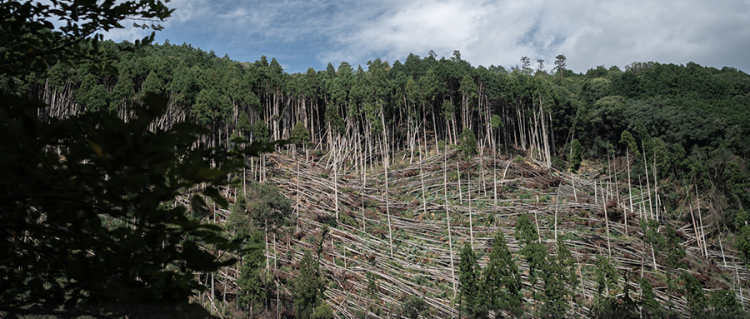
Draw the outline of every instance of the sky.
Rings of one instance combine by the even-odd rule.
[[[682,0],[678,1],[618,0],[539,0],[509,1],[451,0],[429,1],[361,0],[258,1],[224,0],[173,0],[166,5],[176,10],[163,25],[166,29],[156,32],[156,41],[162,43],[167,39],[173,44],[187,43],[206,51],[213,51],[219,56],[228,55],[232,60],[255,62],[262,55],[277,59],[287,73],[304,72],[311,67],[317,70],[325,69],[329,62],[336,67],[343,61],[366,68],[366,62],[378,58],[392,62],[399,60],[403,62],[411,52],[425,58],[432,49],[440,57],[450,58],[455,50],[459,50],[463,59],[474,65],[511,67],[520,64],[520,58],[527,55],[533,62],[544,58],[546,70],[550,71],[558,53],[567,56],[567,68],[580,73],[603,64],[607,68],[616,65],[622,69],[630,63],[652,61],[662,63],[686,64],[690,62],[720,68],[727,65],[750,73],[750,0]],[[117,41],[139,39],[151,32],[130,26],[107,33],[105,37]]]

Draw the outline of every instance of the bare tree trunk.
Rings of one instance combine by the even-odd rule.
[[[468,204],[469,210],[470,232],[470,244],[473,250],[474,247],[473,244],[473,220],[471,206],[471,181],[470,177],[471,173],[471,162],[469,162],[469,165],[467,169],[467,186],[468,192],[467,190]]]
[[[605,221],[607,237],[608,251],[609,256],[611,259],[611,251],[610,234],[609,227],[607,210],[606,197],[602,193],[604,211],[605,215]]]
[[[695,220],[694,212],[693,211],[692,204],[689,204],[690,211],[696,237],[697,244],[701,252],[702,255],[703,253],[703,247],[701,238],[700,234],[700,230],[698,225]]]
[[[388,179],[389,181],[388,173],[389,159],[388,150],[388,146],[387,129],[385,125],[384,114],[384,109],[381,109],[381,118],[383,125],[383,131],[385,147],[384,148],[385,154],[383,163],[384,167],[385,175],[385,189],[386,209],[388,222],[389,234],[389,239],[390,251],[391,259],[393,256],[392,230],[391,221],[389,207],[389,201],[388,196],[389,190]]]
[[[444,150],[444,196],[446,217],[446,221],[448,229],[448,240],[450,252],[451,268],[451,272],[454,294],[453,298],[455,299],[457,290],[456,288],[455,273],[453,253],[452,244],[452,239],[450,222],[449,205],[447,194],[447,144]]]
[[[336,150],[338,139],[337,137],[333,142],[333,149],[331,155],[332,157],[333,155],[333,177],[334,181],[335,201],[335,205],[336,219],[338,222],[339,218],[339,206],[338,193],[338,189],[337,185],[338,185],[337,175],[338,165],[337,161]]]
[[[657,220],[659,219],[659,204],[658,185],[658,181],[656,167],[656,154],[654,154],[654,158],[653,171],[655,187],[654,188],[654,194],[656,203],[655,207],[655,211]]]
[[[697,183],[695,188],[696,192],[696,197],[697,207],[699,215],[699,220],[703,245],[703,251],[705,256],[708,256],[707,246],[706,244],[705,237],[705,233],[702,216],[700,206],[697,187]]]
[[[420,181],[422,189],[423,205],[423,213],[426,218],[427,214],[426,205],[425,187],[423,170],[422,163],[422,159],[421,142],[419,146],[420,148],[419,156],[420,164]],[[426,146],[428,145],[425,145],[425,152],[427,148]],[[426,138],[425,141],[426,143]]]
[[[652,205],[651,195],[649,179],[648,178],[648,171],[646,159],[645,154],[645,145],[644,147],[642,142],[643,152],[644,166],[645,170],[645,174],[647,181],[647,187],[648,195],[649,209],[651,213],[651,219],[655,219],[653,210]]]
[[[493,185],[494,185],[493,189],[494,193],[494,204],[497,205],[497,181],[496,177],[497,173],[496,167],[497,169],[497,158],[496,153],[497,145],[496,141],[493,147]]]
[[[631,183],[630,169],[629,156],[629,150],[626,154],[626,158],[628,171],[628,184],[629,196],[630,208],[631,214],[633,211],[632,190]],[[625,229],[626,237],[628,234],[628,229],[627,214],[625,214]]]

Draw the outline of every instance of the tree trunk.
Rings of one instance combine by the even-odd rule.
[[[391,221],[389,207],[389,202],[388,195],[389,191],[388,174],[389,159],[388,150],[388,146],[387,129],[385,124],[384,115],[384,110],[381,106],[381,119],[383,127],[383,133],[385,146],[384,148],[385,154],[383,163],[384,167],[385,175],[385,189],[386,209],[388,222],[389,234],[389,245],[391,258],[393,258],[393,253],[392,232]]]

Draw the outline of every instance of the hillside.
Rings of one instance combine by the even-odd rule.
[[[294,315],[295,284],[307,251],[319,257],[329,303],[339,317],[385,316],[408,308],[432,317],[454,317],[459,314],[462,249],[477,253],[477,273],[487,268],[496,233],[502,234],[523,279],[524,314],[538,317],[553,298],[568,291],[572,307],[567,313],[589,316],[592,308],[632,311],[631,299],[641,302],[644,279],[651,285],[660,309],[686,315],[707,309],[717,312],[747,304],[748,273],[744,257],[749,253],[746,205],[750,205],[750,76],[737,69],[638,62],[624,68],[599,66],[579,75],[565,68],[565,55],[560,55],[555,71],[533,70],[525,56],[515,68],[473,66],[456,52],[451,58],[409,56],[404,62],[373,60],[365,68],[344,64],[289,75],[276,60],[263,57],[253,63],[233,61],[186,45],[154,44],[140,50],[116,51],[132,44],[103,41],[100,49],[118,53],[117,73],[107,73],[88,66],[59,63],[42,72],[10,77],[2,82],[2,93],[44,102],[35,114],[41,121],[90,114],[113,114],[126,121],[133,119],[133,107],[152,94],[164,99],[167,111],[148,125],[149,132],[162,132],[185,120],[205,128],[191,149],[237,149],[236,136],[252,141],[289,140],[290,144],[249,163],[242,172],[234,170],[222,194],[231,202],[225,210],[211,205],[211,215],[190,215],[200,221],[224,226],[224,235],[265,246],[262,252],[237,257],[243,262],[216,272],[199,272],[200,284],[209,290],[193,300],[222,315],[264,312],[264,316],[274,317],[276,307],[289,317]],[[557,274],[540,281],[531,270],[547,272],[547,265],[559,264],[565,247],[575,261],[558,268],[574,271],[558,289],[547,285]],[[516,227],[523,215],[531,218],[534,228],[524,235]],[[179,195],[176,207],[192,207],[190,188]],[[536,245],[534,266],[528,250],[530,233],[547,251]],[[221,262],[231,255],[205,245]],[[257,183],[275,186],[283,197]],[[66,149],[55,148],[63,159]]]
[[[290,156],[281,151],[267,157],[268,182],[277,185],[281,192],[294,203],[294,213],[299,215],[295,228],[268,241],[268,258],[276,261],[272,276],[279,284],[285,312],[290,315],[289,285],[295,276],[304,250],[315,250],[324,225],[332,226],[323,243],[321,265],[328,283],[327,301],[337,313],[346,317],[362,316],[364,310],[372,317],[387,317],[389,312],[398,311],[407,296],[420,296],[430,305],[424,315],[444,318],[458,315],[455,293],[458,285],[459,248],[472,240],[481,268],[485,267],[495,233],[502,232],[523,274],[526,315],[535,315],[541,305],[532,298],[532,292],[543,290],[543,284],[532,285],[527,281],[528,265],[519,253],[520,243],[514,238],[516,218],[527,213],[538,227],[541,240],[554,256],[556,238],[561,238],[576,260],[574,267],[577,279],[573,312],[587,316],[597,294],[595,271],[597,256],[611,256],[620,278],[610,294],[621,299],[628,274],[631,298],[638,300],[640,293],[639,277],[647,278],[652,285],[658,301],[666,305],[671,298],[675,310],[684,315],[690,314],[684,293],[666,290],[666,253],[657,251],[652,256],[651,245],[646,242],[641,222],[653,218],[647,190],[615,181],[615,176],[627,176],[628,162],[619,157],[607,175],[606,163],[583,169],[578,175],[544,167],[543,163],[518,157],[479,155],[467,160],[455,150],[439,154],[433,149],[425,153],[425,158],[409,162],[407,154],[399,154],[388,173],[389,193],[385,194],[385,173],[382,166],[341,168],[334,179],[332,161],[331,153],[306,160],[303,154]],[[717,236],[708,243],[699,236],[701,217],[695,197],[689,197],[678,212],[665,221],[676,229],[679,243],[687,252],[682,267],[699,280],[708,293],[723,289],[731,289],[743,303],[747,301],[747,290],[741,295],[737,282],[746,282],[748,273],[737,253]],[[237,192],[242,195],[242,187],[228,190],[230,199]],[[367,288],[372,279],[377,285],[375,293]],[[237,288],[231,283],[226,292],[231,295]],[[219,216],[226,218],[229,211],[219,210]],[[680,270],[670,269],[676,280]],[[217,286],[217,296],[221,294],[222,286]],[[230,280],[238,274],[230,272]]]

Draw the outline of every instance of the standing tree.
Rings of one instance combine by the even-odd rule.
[[[572,143],[572,151],[570,160],[569,160],[571,164],[571,170],[573,173],[577,173],[581,163],[581,157],[583,152],[583,148],[578,139],[574,139]]]
[[[259,248],[244,255],[243,254],[240,269],[240,276],[237,280],[237,284],[239,288],[238,295],[238,302],[239,306],[245,309],[251,314],[257,314],[262,308],[263,300],[268,297],[263,295],[261,274],[262,265],[265,260],[265,251],[262,247],[263,243],[263,236],[262,232],[255,230],[244,242]]]
[[[575,262],[570,251],[560,237],[556,244],[556,254],[555,258],[546,263],[546,266],[542,276],[544,281],[544,299],[545,303],[542,308],[542,315],[546,317],[548,316],[555,317],[564,317],[567,311],[570,307],[570,302],[574,297],[573,290],[576,284],[575,267],[574,269]]]
[[[598,255],[595,261],[595,278],[597,293],[594,303],[596,303],[589,309],[593,318],[607,318],[615,314],[618,302],[616,298],[615,289],[617,286],[619,279],[619,274],[612,261],[612,258],[606,256]]]
[[[649,281],[646,277],[640,277],[639,284],[641,288],[641,294],[640,298],[641,312],[643,314],[648,318],[655,317],[660,317],[661,312],[660,303],[656,299],[656,295]]]
[[[531,63],[529,58],[525,56],[524,55],[521,59],[522,64],[521,67],[522,73],[526,75],[531,75],[532,71],[532,68],[530,67]]]
[[[507,246],[503,233],[498,231],[495,236],[487,266],[484,270],[482,275],[483,279],[481,293],[487,297],[487,310],[493,311],[497,313],[504,311],[509,313],[513,316],[518,317],[522,315],[524,310],[522,306],[523,300],[523,295],[521,294],[522,282],[521,275],[510,251]]]
[[[473,246],[474,239],[473,232],[473,219],[471,207],[471,169],[470,160],[472,155],[476,153],[476,139],[474,134],[472,130],[466,127],[460,136],[460,142],[459,147],[464,154],[466,159],[469,164],[467,170],[467,175],[468,179],[467,183],[468,187],[467,196],[468,196],[469,212],[470,241],[472,248]],[[459,179],[459,188],[461,187]]]
[[[481,281],[481,270],[477,262],[477,257],[470,244],[466,243],[460,253],[459,274],[459,289],[460,293],[459,306],[460,312],[464,314],[469,318],[482,318],[486,313],[483,306],[486,305],[485,296],[480,289]]]
[[[497,149],[497,136],[499,133],[499,128],[503,126],[502,119],[497,115],[493,115],[491,119],[491,127],[493,131],[492,137],[493,145],[493,179],[494,201],[497,206],[497,171],[496,173],[497,167],[497,157],[496,153]]]
[[[529,266],[529,273],[528,277],[532,286],[538,281],[538,272],[543,270],[545,266],[548,254],[546,246],[539,241],[539,235],[535,226],[527,215],[525,214],[518,217],[515,227],[515,232],[514,236],[521,246],[520,252],[526,260]]]
[[[688,308],[691,316],[698,318],[706,316],[706,311],[708,307],[708,302],[705,296],[701,282],[684,270],[679,277],[684,283],[685,294],[688,304]]]
[[[315,308],[320,305],[324,295],[325,286],[321,277],[318,263],[313,257],[308,249],[300,262],[300,273],[295,279],[293,288],[295,312],[298,318],[310,318]]]
[[[565,69],[566,65],[566,61],[567,59],[564,54],[560,54],[556,56],[555,64],[555,68],[556,72],[557,73],[561,76],[563,76],[563,72]]]

